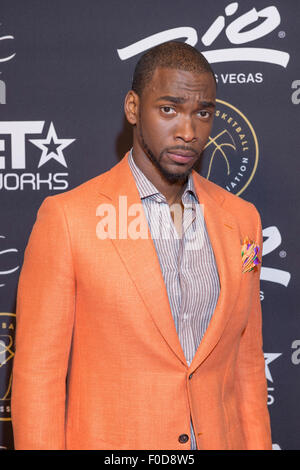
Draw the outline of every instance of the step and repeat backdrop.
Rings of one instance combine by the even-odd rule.
[[[14,353],[15,313],[17,286],[25,249],[38,209],[45,197],[69,190],[114,166],[131,146],[131,130],[124,118],[123,105],[125,94],[130,89],[133,69],[141,53],[153,46],[169,40],[185,41],[200,50],[212,64],[218,83],[218,99],[213,129],[203,157],[201,174],[233,193],[255,204],[261,214],[264,238],[260,296],[262,301],[265,368],[268,387],[268,404],[272,423],[273,450],[300,449],[300,342],[299,277],[297,267],[300,262],[299,240],[300,114],[300,32],[297,20],[300,16],[300,3],[296,0],[242,0],[238,2],[201,0],[117,0],[0,0],[0,13],[0,448],[13,450],[13,436],[10,413],[11,375]]]

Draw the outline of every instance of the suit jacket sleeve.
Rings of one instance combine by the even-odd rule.
[[[267,405],[267,386],[265,372],[265,365],[262,346],[262,316],[260,298],[260,276],[261,264],[257,269],[249,273],[244,273],[243,276],[253,276],[254,283],[251,301],[251,309],[247,325],[243,333],[240,346],[237,365],[238,375],[238,390],[240,413],[242,420],[247,449],[252,450],[271,450],[272,446],[269,415]],[[257,223],[256,242],[260,245],[259,256],[261,260],[263,238],[260,217],[255,208]]]
[[[72,334],[75,300],[75,285],[71,249],[68,228],[63,209],[56,197],[47,197],[41,206],[25,252],[24,262],[19,281],[17,305],[16,349],[13,370],[12,403],[12,417],[15,445],[15,449],[65,449],[65,417],[66,379]]]

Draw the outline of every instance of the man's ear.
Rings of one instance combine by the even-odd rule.
[[[139,101],[139,96],[132,90],[130,90],[127,94],[125,98],[124,107],[125,114],[127,119],[130,124],[135,125],[136,125],[138,117]]]

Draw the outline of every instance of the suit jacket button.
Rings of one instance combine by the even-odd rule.
[[[189,380],[191,380],[193,376],[193,374],[192,372],[189,376]]]
[[[181,434],[178,439],[180,443],[184,443],[188,442],[189,438],[190,437],[186,434]]]

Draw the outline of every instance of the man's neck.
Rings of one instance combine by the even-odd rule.
[[[187,179],[183,183],[182,181],[171,183],[162,175],[157,167],[152,163],[150,159],[140,152],[136,151],[133,148],[132,156],[136,165],[140,169],[153,185],[157,188],[160,193],[164,195],[169,205],[169,206],[175,203],[181,203],[181,198],[187,184]]]

